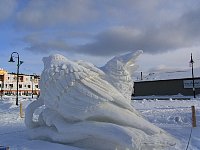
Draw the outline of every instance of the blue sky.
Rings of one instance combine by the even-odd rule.
[[[30,74],[35,73],[40,74],[43,68],[42,58],[51,54],[58,53],[62,54],[68,58],[74,60],[84,59],[91,62],[98,66],[102,66],[112,57],[119,54],[142,49],[145,53],[138,58],[138,63],[140,67],[138,71],[150,72],[157,71],[163,71],[185,69],[189,67],[188,63],[190,59],[190,53],[193,53],[196,68],[200,66],[200,32],[199,28],[200,24],[200,0],[152,0],[148,1],[128,0],[0,0],[0,68],[4,68],[10,72],[16,72],[16,64],[7,63],[10,55],[13,51],[17,51],[20,55],[20,59],[25,62],[20,67],[20,72]]]

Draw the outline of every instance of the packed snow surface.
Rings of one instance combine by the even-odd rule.
[[[189,143],[188,150],[200,150],[200,127],[199,129],[200,121],[200,99],[182,100],[173,100],[169,97],[165,100],[152,99],[134,100],[132,101],[132,105],[148,120],[152,123],[167,131],[180,141],[183,146],[182,150],[186,150],[186,149],[191,131],[192,130],[191,138]],[[0,97],[0,145],[9,146],[11,150],[55,150],[84,150],[82,149],[64,144],[54,143],[48,141],[42,140],[32,140],[29,138],[28,131],[24,123],[24,118],[20,118],[19,113],[19,108],[15,104],[15,97],[4,97],[1,99]],[[196,110],[197,122],[197,128],[191,128],[191,106],[195,106]],[[22,104],[24,111],[27,105],[32,102],[36,99],[26,98],[21,98],[20,96],[19,100]]]
[[[182,148],[180,142],[175,138],[162,129],[147,121],[131,104],[131,98],[133,83],[131,76],[135,68],[135,60],[143,51],[138,51],[135,53],[131,53],[114,57],[103,68],[98,68],[88,62],[78,61],[77,62],[69,60],[63,56],[58,54],[43,58],[44,65],[44,69],[41,75],[40,87],[41,91],[39,99],[30,103],[26,110],[25,123],[28,129],[30,139],[37,140],[42,140],[56,143],[60,143],[82,149],[109,150],[148,150],[159,149],[166,150],[173,149],[173,150]]]

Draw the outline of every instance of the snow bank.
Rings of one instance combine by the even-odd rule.
[[[101,68],[97,68],[93,65],[83,61],[73,62],[58,54],[43,58],[44,65],[44,69],[42,73],[40,82],[41,94],[38,100],[33,102],[27,107],[26,112],[25,124],[30,129],[29,134],[31,139],[39,139],[66,144],[72,146],[89,149],[102,150],[125,150],[123,149],[131,150],[144,149],[142,150],[161,149],[174,149],[180,149],[179,141],[174,138],[161,129],[148,122],[131,106],[131,96],[133,84],[131,77],[131,73],[135,67],[135,60],[142,51],[138,51],[138,52],[120,56],[114,58]],[[35,116],[38,116],[35,121]]]

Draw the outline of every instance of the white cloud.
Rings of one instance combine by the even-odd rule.
[[[59,38],[58,35],[51,33],[41,34],[43,33],[37,32],[26,36],[23,38],[23,42],[27,45],[25,48],[25,50],[28,50],[32,52],[41,53],[48,53],[54,51],[66,51],[70,50],[70,46],[67,44],[63,38]]]
[[[200,9],[198,0],[194,0],[190,3],[185,0],[180,2],[171,0],[152,0],[151,2],[127,0],[75,0],[30,0],[17,10],[17,20],[16,24],[18,28],[24,29],[25,36],[23,40],[26,44],[25,49],[35,52],[49,52],[54,50],[86,54],[96,56],[111,56],[129,51],[141,49],[148,53],[163,53],[167,51],[193,46],[198,46],[200,35],[198,29],[200,25],[199,16]],[[39,30],[41,34],[33,39],[28,38],[29,35]],[[70,33],[81,33],[86,32],[85,37],[75,37]],[[93,35],[89,39],[87,35]],[[62,32],[63,32],[61,39],[60,37]],[[47,36],[50,38],[45,38]]]
[[[193,53],[193,58],[195,62],[194,67],[200,67],[200,53],[199,51],[200,47],[188,47],[190,48],[177,49],[172,51],[164,52],[166,53],[153,54],[149,54],[144,52],[138,59],[137,63],[138,63],[140,67],[138,71],[147,72],[161,71],[168,70],[177,70],[175,71],[189,69],[190,54]]]
[[[59,25],[58,26],[62,25],[62,27],[66,25],[67,24],[78,24],[89,20],[94,18],[96,14],[94,9],[92,8],[90,0],[72,0],[74,1],[68,0],[50,0],[46,1],[40,0],[31,0],[23,10],[19,11],[17,15],[17,19],[18,27],[31,28],[35,29],[40,28],[45,29],[48,25],[48,27],[55,26]]]
[[[11,16],[15,9],[17,4],[16,0],[0,0],[0,22],[5,20],[6,19]]]

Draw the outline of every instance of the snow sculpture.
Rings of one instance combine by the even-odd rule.
[[[40,83],[41,93],[39,99],[31,103],[26,110],[25,124],[29,129],[31,139],[39,139],[66,144],[84,149],[107,150],[130,150],[173,149],[177,149],[179,146],[179,142],[164,131],[145,120],[131,105],[131,96],[133,84],[131,78],[131,74],[135,67],[135,60],[143,51],[137,51],[136,53],[132,53],[112,58],[103,68],[98,68],[90,63],[82,61],[73,62],[58,54],[43,58],[44,65],[44,69],[42,73]]]

